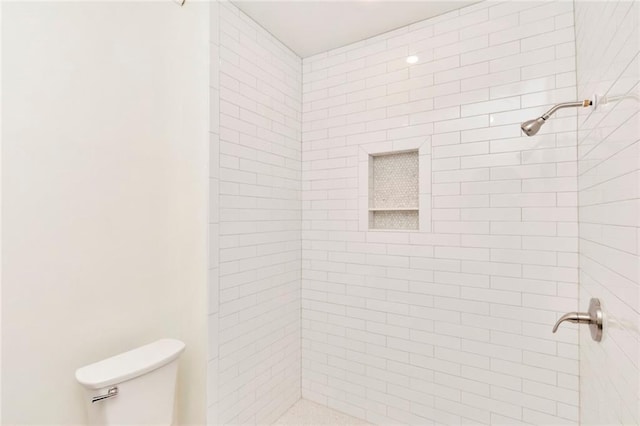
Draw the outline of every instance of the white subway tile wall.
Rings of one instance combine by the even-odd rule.
[[[300,398],[301,352],[300,348],[301,212],[301,90],[302,78],[301,59],[229,2],[219,2],[219,35],[218,52],[212,52],[212,62],[219,56],[219,154],[212,152],[212,162],[219,165],[219,297],[219,302],[217,377],[210,377],[218,383],[217,414],[209,417],[210,424],[268,424],[273,422]]]
[[[302,397],[377,424],[481,423],[486,424],[575,424],[579,418],[578,334],[576,325],[563,326],[556,335],[550,329],[560,314],[578,309],[578,253],[576,135],[576,110],[562,110],[534,137],[522,136],[518,123],[541,115],[551,104],[576,98],[573,2],[483,2],[303,60],[302,179]],[[358,153],[376,151],[377,146],[415,147],[429,140],[432,159],[431,232],[365,230],[360,228]],[[418,63],[410,66],[405,58],[418,55]]]
[[[597,344],[592,341],[586,328],[580,331],[580,365],[581,419],[583,424],[640,424],[640,260],[639,256],[640,224],[640,117],[640,4],[636,1],[614,1],[610,2],[576,2],[577,83],[580,98],[590,98],[594,93],[607,98],[595,111],[581,111],[578,118],[578,175],[580,231],[580,307],[586,308],[591,297],[600,297],[606,317],[603,342]]]

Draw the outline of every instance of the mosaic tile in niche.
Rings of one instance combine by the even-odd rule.
[[[373,165],[372,170],[373,177],[370,190],[371,197],[370,202],[370,207],[378,209],[417,208],[419,204],[418,191],[418,151],[408,152],[396,153],[373,156],[371,159]]]

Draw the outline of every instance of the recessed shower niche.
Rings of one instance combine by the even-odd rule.
[[[419,229],[419,157],[417,149],[412,151],[390,153],[370,156],[369,165],[369,229],[414,230]]]
[[[360,146],[359,163],[358,171],[359,175],[359,231],[398,231],[431,232],[431,140],[428,136],[425,140],[413,139],[408,143],[398,144],[391,141]]]

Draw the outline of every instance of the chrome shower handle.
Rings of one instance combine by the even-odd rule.
[[[555,323],[552,332],[555,333],[562,322],[567,321],[577,323],[589,324],[590,331],[592,339],[599,342],[602,338],[603,322],[603,316],[599,299],[595,298],[591,298],[588,312],[571,312],[564,315]]]

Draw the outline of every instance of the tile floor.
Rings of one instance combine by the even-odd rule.
[[[273,424],[274,426],[323,425],[350,426],[354,425],[363,426],[371,426],[365,421],[326,407],[322,405],[303,399],[301,399],[295,404],[279,419]]]

